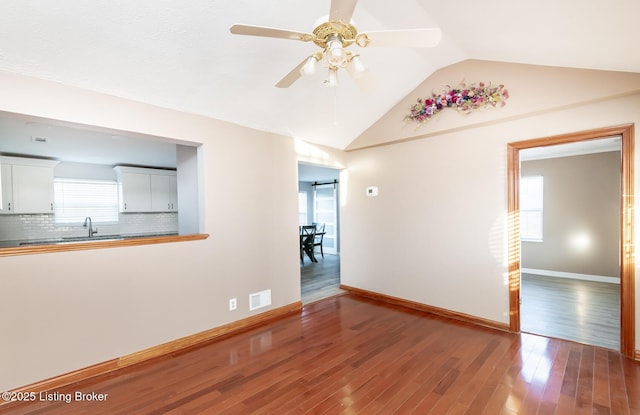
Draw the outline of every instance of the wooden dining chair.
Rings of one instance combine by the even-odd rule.
[[[318,262],[314,255],[314,242],[316,234],[316,227],[312,225],[305,225],[300,227],[300,255],[301,261],[304,265],[304,254],[306,253],[309,257],[312,262]]]
[[[323,239],[325,232],[325,223],[318,223],[314,222],[312,225],[316,227],[316,232],[313,245],[314,245],[314,251],[316,246],[320,247],[321,256],[324,258],[323,247]]]

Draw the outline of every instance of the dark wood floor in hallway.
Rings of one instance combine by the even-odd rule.
[[[197,349],[53,392],[61,394],[80,392],[109,394],[105,402],[38,402],[0,412],[7,414],[283,414],[518,414],[640,414],[640,365],[611,350],[533,335],[508,333],[470,325],[347,294],[314,302],[304,307],[303,312],[206,345]]]

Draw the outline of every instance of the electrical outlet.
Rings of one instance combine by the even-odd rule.
[[[229,300],[229,310],[232,311],[237,309],[237,299],[235,298],[233,298]]]

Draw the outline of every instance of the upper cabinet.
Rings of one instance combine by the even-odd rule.
[[[0,198],[1,196],[0,205],[0,213],[6,214],[15,213],[15,207],[13,201],[12,178],[12,166],[9,164],[0,164]]]
[[[175,170],[169,170],[131,167],[125,166],[116,166],[115,169],[118,175],[118,179],[120,196],[120,211],[124,213],[143,212],[176,212],[178,208],[177,203],[177,178]]]
[[[53,186],[54,168],[58,161],[13,157],[0,157],[2,196],[0,214],[40,214],[45,213],[52,214],[54,200]]]
[[[177,199],[177,177],[175,173],[171,175],[159,174],[150,174],[151,198],[151,210],[156,212],[161,211],[168,211],[173,212],[178,210]]]

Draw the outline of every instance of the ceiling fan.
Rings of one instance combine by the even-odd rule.
[[[345,49],[355,43],[358,47],[410,47],[417,48],[437,46],[441,38],[441,32],[439,28],[375,31],[363,33],[359,33],[351,20],[357,0],[332,0],[329,15],[320,19],[311,33],[307,33],[275,28],[238,24],[232,25],[229,31],[233,34],[288,39],[314,43],[322,49],[307,57],[275,85],[280,88],[286,88],[290,86],[303,75],[308,76],[313,75],[319,62],[328,69],[328,78],[325,82],[332,87],[337,85],[337,69],[344,68],[357,82],[367,70],[358,53]]]

